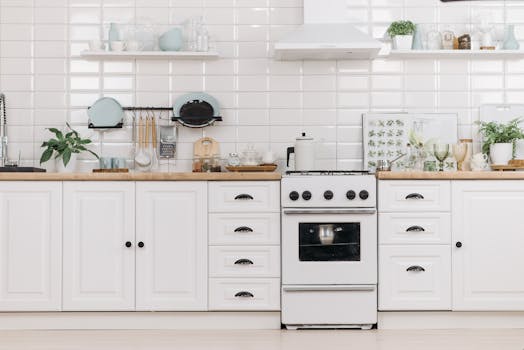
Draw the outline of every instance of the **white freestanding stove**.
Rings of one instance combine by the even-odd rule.
[[[312,172],[288,172],[282,179],[282,322],[288,329],[307,328],[355,328],[370,329],[377,321],[377,224],[376,201],[376,178],[366,172],[310,171]]]

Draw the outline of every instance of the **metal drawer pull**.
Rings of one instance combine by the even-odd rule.
[[[246,226],[241,226],[243,227],[239,227],[234,230],[234,232],[239,233],[251,233],[255,231],[251,228]]]
[[[252,261],[248,259],[241,259],[237,260],[234,264],[237,265],[252,265],[254,264],[253,261]]]
[[[408,195],[404,198],[407,200],[421,200],[425,199],[424,196],[418,193],[413,193]]]
[[[419,226],[412,226],[408,228],[407,227],[406,232],[425,232],[425,229],[423,227]]]
[[[235,197],[235,200],[254,200],[254,197],[248,194],[240,194]]]
[[[254,295],[251,293],[246,291],[242,291],[237,293],[236,292],[235,297],[240,298],[254,298]]]
[[[368,292],[375,291],[376,286],[372,285],[366,285],[344,286],[339,286],[335,285],[331,286],[320,286],[302,285],[297,286],[284,286],[283,289],[286,292],[318,292],[327,291],[350,292]]]
[[[409,272],[423,272],[427,271],[422,267],[420,266],[412,266],[408,267],[406,271]]]

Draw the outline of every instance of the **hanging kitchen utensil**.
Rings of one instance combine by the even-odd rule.
[[[211,125],[216,121],[222,121],[222,117],[220,115],[220,107],[218,101],[213,97],[203,92],[201,93],[189,93],[178,98],[174,103],[173,110],[174,115],[172,119],[173,121],[177,121],[186,127],[197,128],[205,127]]]
[[[89,124],[89,128],[120,128],[123,126],[124,112],[123,108],[119,102],[113,98],[108,97],[104,97],[97,100],[92,106],[88,108]]]
[[[144,119],[141,115],[138,125],[138,151],[135,158],[135,163],[139,166],[140,170],[147,170],[151,163],[151,160],[145,149],[146,147],[145,141],[146,127],[144,123]]]
[[[151,148],[152,169],[157,169],[159,164],[158,159],[157,145],[158,141],[157,136],[157,128],[156,117],[154,113],[155,112],[152,112],[151,121],[151,141],[152,139]]]

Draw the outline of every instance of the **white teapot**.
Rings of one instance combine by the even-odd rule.
[[[488,168],[488,157],[486,154],[482,153],[477,153],[472,157],[471,162],[471,167],[472,171],[486,171]]]

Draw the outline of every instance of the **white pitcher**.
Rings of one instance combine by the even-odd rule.
[[[287,166],[289,167],[290,154],[295,154],[294,169],[296,171],[306,171],[315,170],[315,142],[313,138],[306,135],[306,133],[302,133],[301,137],[296,138],[295,146],[287,148]]]

